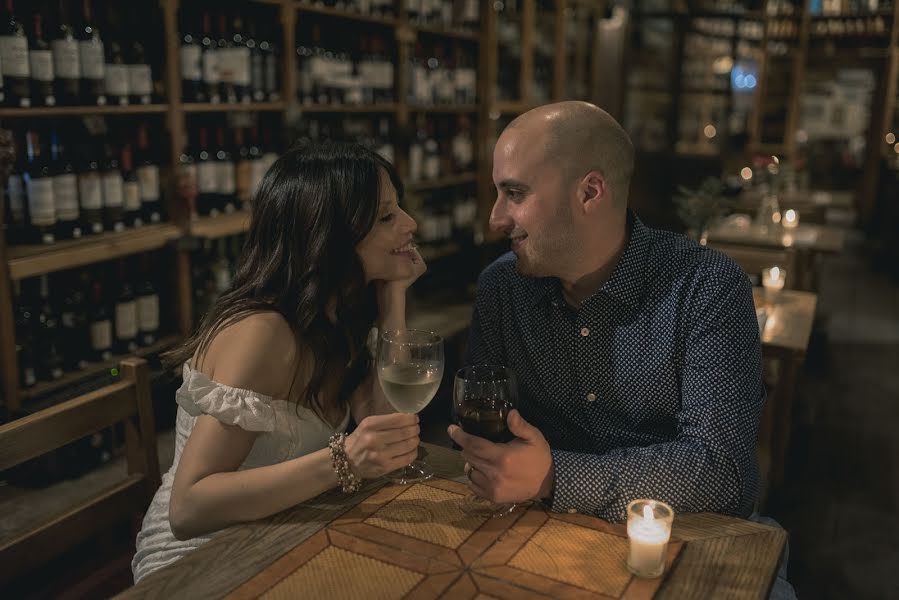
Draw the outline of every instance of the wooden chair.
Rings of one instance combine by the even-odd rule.
[[[0,586],[81,543],[103,534],[110,526],[132,517],[141,518],[160,483],[160,474],[147,361],[139,358],[128,358],[121,362],[122,380],[97,390],[0,426],[0,470],[4,470],[51,451],[120,422],[124,422],[128,471],[127,478],[60,513],[49,516],[44,522],[0,543]]]
[[[787,275],[784,284],[785,289],[800,289],[801,279],[800,267],[796,252],[792,248],[784,249],[765,248],[756,246],[718,243],[709,242],[707,246],[723,252],[735,260],[753,281],[753,285],[760,285],[760,281],[762,270],[775,265],[786,270]]]

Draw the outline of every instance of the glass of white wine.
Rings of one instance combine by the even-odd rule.
[[[427,406],[438,390],[444,371],[444,356],[443,339],[433,332],[409,329],[383,331],[379,337],[377,362],[378,378],[386,398],[397,411],[412,414],[417,413]],[[416,460],[402,469],[387,475],[395,483],[404,484],[427,480],[433,476],[424,463]]]

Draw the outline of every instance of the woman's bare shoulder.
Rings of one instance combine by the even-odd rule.
[[[194,363],[201,372],[218,382],[228,386],[251,390],[277,398],[283,398],[288,392],[298,364],[297,342],[294,333],[284,316],[274,311],[252,313],[226,326],[216,334],[202,357],[195,357]]]

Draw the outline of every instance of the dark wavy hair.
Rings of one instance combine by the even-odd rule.
[[[345,410],[349,397],[369,372],[372,358],[365,341],[378,313],[373,285],[367,285],[356,247],[372,228],[379,212],[381,173],[387,174],[400,199],[403,194],[402,183],[393,165],[373,151],[357,143],[316,142],[297,145],[278,159],[264,176],[253,202],[249,228],[231,287],[217,299],[192,336],[181,346],[162,356],[167,366],[176,367],[195,356],[202,356],[219,331],[253,313],[276,310],[290,325],[297,340],[310,349],[314,361],[311,379],[296,400],[298,405],[311,409],[320,417],[325,413],[320,393],[328,366],[346,367],[336,402]],[[332,323],[325,314],[328,303],[336,300],[336,321]]]

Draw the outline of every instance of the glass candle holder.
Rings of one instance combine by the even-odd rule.
[[[630,572],[641,578],[655,578],[661,576],[664,572],[674,513],[672,508],[664,502],[648,499],[638,499],[630,502],[627,507],[627,530],[629,541],[629,551],[627,565]]]
[[[786,274],[786,270],[776,266],[762,269],[762,284],[765,294],[765,298],[768,303],[773,302],[777,299],[784,287]]]

